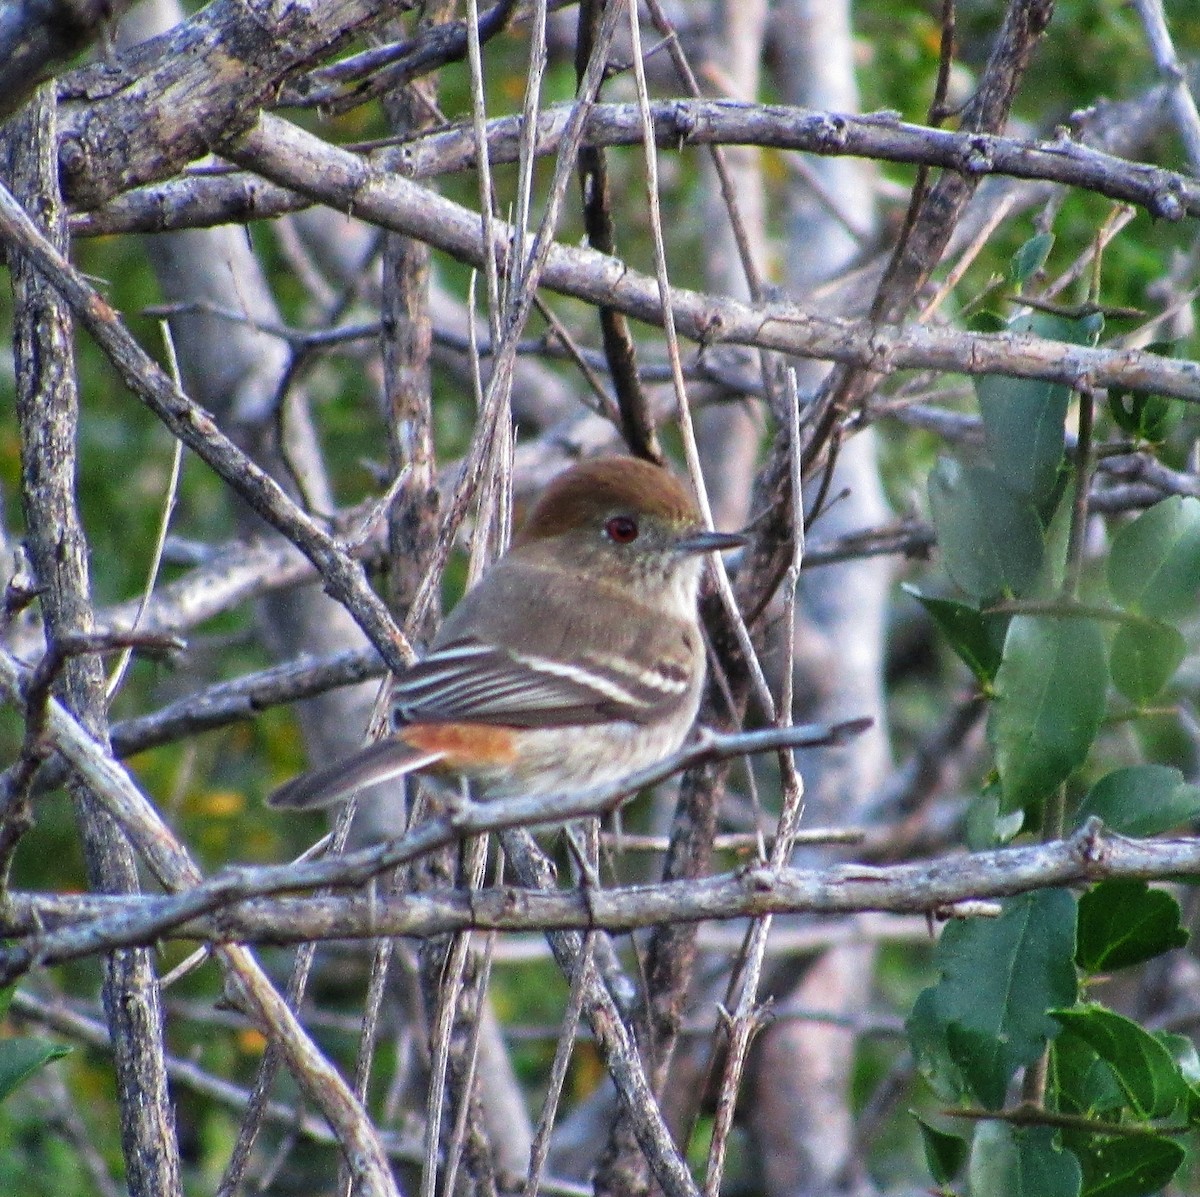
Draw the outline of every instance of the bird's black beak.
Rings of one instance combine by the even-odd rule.
[[[702,530],[684,537],[677,541],[675,545],[676,549],[685,553],[702,553],[714,551],[723,551],[743,546],[748,542],[748,537],[740,533],[730,533]]]

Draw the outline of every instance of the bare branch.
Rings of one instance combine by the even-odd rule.
[[[257,513],[287,536],[311,560],[390,665],[398,669],[414,655],[384,605],[367,584],[363,570],[314,519],[302,511],[275,482],[218,429],[209,414],[192,402],[132,339],[114,310],[68,262],[42,238],[8,192],[0,187],[0,236],[26,253],[71,306],[76,315],[110,357],[127,384],[175,434],[213,468]]]
[[[329,939],[367,939],[386,935],[424,938],[469,930],[516,932],[602,929],[615,934],[660,924],[792,914],[844,915],[871,912],[928,915],[952,914],[962,903],[1007,897],[1045,887],[1081,885],[1108,878],[1200,877],[1200,844],[1193,838],[1134,840],[1107,831],[1095,820],[1062,841],[886,866],[847,864],[818,869],[754,867],[700,879],[581,892],[502,888],[466,893],[451,889],[418,894],[312,898],[253,898],[258,893],[290,886],[258,884],[266,870],[242,870],[243,885],[227,885],[221,912],[189,918],[173,898],[14,893],[0,927],[5,936],[30,938],[48,964],[96,951],[94,928],[104,921],[112,943],[137,944],[159,937],[280,944]],[[805,951],[816,948],[827,931],[804,939]]]
[[[398,1193],[375,1129],[338,1072],[315,1047],[282,997],[275,990],[247,948],[230,945],[218,950],[231,996],[279,1046],[291,1071],[334,1128],[352,1172],[370,1193],[390,1197]],[[105,812],[117,822],[162,883],[170,890],[191,890],[201,883],[201,874],[193,861],[126,773],[62,706],[52,700],[48,706],[48,735]],[[0,653],[0,683],[11,698],[20,701],[20,668],[6,655]],[[36,955],[21,950],[19,967],[26,968],[35,963]]]
[[[662,150],[676,150],[689,145],[747,145],[833,156],[848,156],[942,168],[976,180],[992,175],[1053,182],[1135,204],[1159,219],[1175,220],[1200,215],[1200,183],[1184,174],[1094,149],[1061,131],[1051,140],[1029,140],[993,133],[952,131],[905,123],[888,113],[858,116],[725,100],[676,99],[651,103],[652,137]],[[74,216],[72,226],[75,236],[130,231],[154,232],[239,220],[270,218],[314,202],[302,193],[243,173],[210,172],[106,197],[106,207]],[[469,125],[458,125],[380,149],[370,161],[415,180],[475,169],[477,152]],[[584,144],[595,147],[639,144],[643,136],[636,104],[596,104],[585,125]],[[509,115],[487,122],[487,152],[493,165],[517,161],[521,119]],[[570,109],[556,106],[538,115],[537,154],[555,154],[565,131]]]
[[[1116,386],[1200,401],[1200,363],[1169,359],[1135,350],[1109,351],[1014,334],[976,334],[923,326],[898,326],[820,316],[788,302],[757,306],[672,287],[671,301],[678,332],[704,344],[731,342],[842,362],[880,375],[908,368],[1040,378],[1073,386]],[[274,117],[264,116],[230,153],[269,177],[340,210],[421,239],[480,268],[486,259],[477,215],[401,177],[387,173]],[[542,284],[593,303],[607,303],[638,319],[660,325],[665,317],[657,281],[588,248],[548,245]],[[509,225],[495,221],[502,266],[513,233]]]
[[[99,38],[108,22],[117,16],[128,6],[125,0],[21,0],[0,6],[0,121],[5,120],[25,102],[36,85],[81,49]]]
[[[40,685],[54,687],[90,734],[107,744],[107,696],[98,654],[74,651],[93,633],[89,548],[75,492],[80,414],[69,307],[29,256],[13,255],[12,276],[15,307],[14,347],[24,502],[32,564],[44,592],[41,599],[48,648]],[[145,949],[112,953],[104,962],[103,998],[114,1047],[122,1145],[131,1191],[136,1197],[173,1196],[182,1192],[179,1155],[163,1057],[163,1025],[158,982],[151,954]],[[15,125],[14,183],[46,228],[45,238],[6,191],[4,195],[47,251],[66,246],[65,212],[58,193],[56,115],[52,88],[45,87],[25,118]],[[91,887],[108,892],[138,892],[140,883],[132,844],[83,778],[74,776],[70,785]],[[27,727],[33,732],[52,722],[54,702],[30,695]]]

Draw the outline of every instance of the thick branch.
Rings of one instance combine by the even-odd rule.
[[[14,304],[14,352],[27,540],[41,592],[48,657],[71,639],[93,629],[88,545],[76,498],[79,409],[69,307],[27,257],[15,255],[12,265]],[[163,1059],[163,1028],[159,989],[152,953],[142,950],[115,952],[104,961],[103,998],[114,1051],[123,1149],[131,1192],[138,1197],[168,1197],[182,1192],[174,1120]],[[24,119],[16,123],[17,147],[13,160],[15,182],[46,227],[46,237],[66,246],[65,214],[57,189],[55,110],[52,89],[44,88]],[[89,786],[73,776],[70,786],[92,889],[132,894],[140,889],[135,854],[119,826],[97,802]],[[107,742],[105,678],[96,654],[74,654],[66,658],[58,688],[64,700],[93,735]]]
[[[761,105],[722,100],[669,100],[651,104],[654,137],[661,149],[676,150],[688,145],[748,145],[944,168],[976,179],[993,174],[1062,184],[1138,205],[1160,219],[1200,216],[1200,184],[1185,175],[1090,148],[1062,132],[1052,141],[1031,141],[996,134],[949,131],[898,121],[893,114],[849,116],[778,105]],[[159,231],[275,216],[307,206],[311,201],[302,194],[240,172],[174,179],[111,199],[102,211],[77,214],[72,225],[75,235]],[[478,154],[470,126],[454,126],[378,151],[371,160],[412,180],[476,169]],[[600,104],[588,116],[584,145],[596,147],[640,144],[643,134],[636,105]],[[487,122],[487,149],[492,165],[516,161],[521,133],[520,117],[510,115]],[[557,153],[570,109],[557,106],[539,115],[536,151],[541,157]]]
[[[178,891],[170,908],[156,908],[151,919],[166,915],[166,923],[154,921],[143,928],[152,938],[183,921],[210,913],[240,898],[302,888],[360,885],[382,873],[470,836],[513,827],[552,825],[607,812],[629,795],[692,766],[758,751],[777,751],[782,748],[843,742],[864,729],[863,720],[834,726],[807,726],[773,729],[736,736],[702,735],[674,756],[619,782],[579,793],[466,804],[433,817],[398,839],[328,859],[311,860],[283,867],[238,868],[204,880],[157,815],[106,751],[89,738],[53,699],[47,705],[47,736],[78,776],[84,777],[127,829],[149,866],[168,889]],[[29,674],[10,657],[0,653],[0,687],[21,706]],[[0,983],[28,969],[44,957],[23,947],[0,950]],[[92,925],[93,951],[107,943],[113,928]],[[55,950],[48,938],[38,944],[38,952]]]
[[[128,5],[126,0],[23,0],[0,5],[0,120],[6,119],[24,103],[37,83],[51,74],[57,66],[97,39],[106,22],[119,15]]]
[[[851,863],[819,869],[753,867],[698,880],[588,890],[546,891],[508,887],[466,893],[453,889],[406,895],[374,894],[312,898],[238,898],[236,884],[226,887],[226,907],[198,918],[179,918],[176,898],[13,893],[0,926],[4,937],[31,937],[48,964],[97,951],[94,930],[102,921],[115,943],[143,943],[156,937],[283,944],[314,940],[387,936],[431,937],[466,930],[521,932],[603,929],[617,934],[660,924],[792,914],[848,915],[869,912],[936,915],[970,900],[1003,898],[1041,888],[1082,885],[1114,877],[1148,880],[1200,876],[1200,838],[1134,840],[1108,832],[1095,820],[1065,840],[934,860],[877,867]],[[261,870],[245,870],[243,890],[254,894]]]
[[[221,139],[249,126],[260,106],[270,101],[287,75],[331,52],[389,9],[371,0],[318,0],[314,3],[278,3],[273,0],[215,0],[186,21],[114,59],[67,75],[58,85],[62,110],[59,155],[65,193],[72,202],[90,207],[127,188],[172,175],[188,163],[206,155]]]
[[[1134,350],[1108,351],[1012,334],[972,334],[922,325],[903,327],[814,315],[791,303],[753,305],[673,287],[671,297],[677,331],[703,344],[731,342],[846,363],[879,375],[906,368],[1043,378],[1077,388],[1118,386],[1200,401],[1200,363],[1168,359]],[[272,116],[264,116],[230,154],[270,178],[330,206],[395,231],[415,236],[474,266],[483,267],[486,258],[479,215]],[[648,323],[661,324],[663,312],[657,281],[591,249],[556,244],[550,247],[541,281],[547,287],[598,305],[607,304]],[[504,265],[512,227],[497,220],[495,250]]]

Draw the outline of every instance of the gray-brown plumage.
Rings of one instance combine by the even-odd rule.
[[[693,722],[703,683],[705,661],[696,608],[702,553],[741,543],[743,538],[705,531],[689,493],[671,473],[639,459],[609,458],[575,466],[548,486],[510,549],[452,611],[425,657],[392,684],[390,737],[343,761],[304,775],[278,789],[269,800],[273,806],[316,806],[336,801],[355,788],[425,768],[476,780],[484,796],[515,793],[538,794],[603,784],[655,762],[679,748]]]

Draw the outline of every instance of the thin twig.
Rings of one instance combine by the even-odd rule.
[[[279,1038],[289,1069],[332,1125],[359,1182],[374,1192],[393,1196],[397,1191],[382,1146],[369,1120],[338,1072],[317,1049],[246,947],[227,945],[216,949],[232,998],[242,1004],[265,1034]],[[55,699],[47,706],[47,731],[78,777],[85,781],[96,803],[119,823],[151,870],[170,891],[188,891],[204,883],[198,868],[153,807],[118,764]],[[28,675],[6,654],[0,653],[0,685],[10,698],[21,702],[21,679]],[[22,970],[33,965],[36,955],[20,951]],[[10,951],[7,964],[17,963]]]
[[[467,37],[470,83],[472,103],[472,122],[477,150],[480,208],[485,244],[495,246],[492,174],[486,140],[486,105],[480,44],[478,0],[467,0]],[[500,291],[497,255],[493,253],[488,255],[485,265],[485,273],[488,302],[489,324],[493,342],[499,339],[502,317],[502,300]]]
[[[531,1151],[529,1168],[523,1190],[523,1197],[536,1197],[551,1144],[551,1133],[554,1127],[557,1110],[571,1057],[586,992],[585,980],[593,969],[593,952],[596,935],[590,932],[584,936],[571,981],[569,997],[557,1035],[554,1057]]]
[[[157,581],[172,515],[176,502],[182,462],[183,442],[175,437],[173,441],[171,466],[161,516],[141,601],[131,628],[137,632],[148,605]],[[133,650],[131,645],[123,651],[107,683],[106,692],[110,701],[117,692],[132,658]],[[166,345],[172,377],[177,388],[182,389],[177,357],[167,321],[161,321],[160,328]]]
[[[280,1066],[285,1062],[284,1053],[275,1042],[270,1040],[261,1058],[247,1105],[239,1126],[237,1138],[217,1191],[217,1197],[233,1197],[240,1187],[268,1107],[269,1096]],[[285,1000],[290,1009],[299,1011],[316,956],[316,942],[304,942],[298,948],[288,980]],[[352,798],[339,812],[328,846],[330,853],[337,855],[344,851],[357,804]]]
[[[719,1197],[723,1177],[725,1157],[745,1065],[753,1038],[764,1025],[764,1014],[757,997],[773,917],[766,915],[753,921],[747,933],[744,951],[729,981],[731,993],[736,985],[737,1002],[725,1021],[727,1039],[723,1071],[717,1094],[717,1109],[710,1143],[705,1184],[705,1197]],[[782,729],[792,725],[792,682],[796,593],[804,552],[804,521],[798,386],[794,369],[785,372],[784,394],[790,417],[788,433],[790,444],[793,553],[786,577],[784,603],[786,642],[784,680],[776,726]],[[804,808],[804,786],[790,753],[781,753],[782,805],[766,869],[782,870],[794,850],[795,836]]]
[[[210,416],[185,396],[135,342],[105,299],[43,238],[8,191],[0,185],[0,237],[29,257],[71,306],[76,315],[117,368],[127,385],[182,441],[208,463],[236,493],[307,555],[323,576],[332,593],[338,596],[388,662],[398,669],[414,656],[384,605],[370,587],[360,566],[346,555],[324,529],[294,503],[280,486],[217,429]]]

